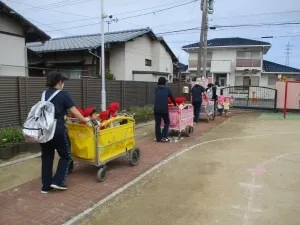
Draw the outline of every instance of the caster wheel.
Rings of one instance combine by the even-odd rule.
[[[179,140],[181,140],[182,136],[182,134],[180,132],[177,138]]]
[[[71,174],[73,171],[74,165],[74,161],[72,160],[69,165],[68,172],[68,174]]]
[[[140,160],[140,150],[137,148],[135,148],[131,150],[129,154],[129,161],[131,166],[135,166],[139,164]]]
[[[187,127],[187,136],[190,137],[193,132],[193,130],[194,130],[192,126],[188,126],[190,127]]]
[[[97,178],[99,182],[103,182],[106,178],[107,168],[108,167],[104,166],[100,168],[97,173]]]

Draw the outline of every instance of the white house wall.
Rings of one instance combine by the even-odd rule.
[[[166,50],[164,46],[157,40],[151,40],[148,36],[144,36],[135,39],[131,41],[125,43],[125,56],[124,65],[125,69],[124,76],[123,80],[130,80],[137,79],[141,81],[152,81],[157,79],[157,76],[144,75],[146,78],[140,78],[142,74],[138,75],[139,78],[134,78],[132,72],[133,71],[148,71],[165,72],[173,74],[173,66],[172,59],[170,55]],[[147,59],[151,60],[151,66],[145,66],[145,60]],[[112,56],[109,60],[113,61]]]
[[[25,49],[25,38],[11,35],[5,34],[0,33],[0,76],[27,76],[27,61],[26,59],[27,55]],[[25,35],[24,34],[22,27],[17,23],[2,13],[0,16],[0,31],[10,33],[21,36]],[[12,65],[10,66],[2,66],[4,65]]]
[[[125,73],[125,45],[123,45],[117,48],[113,48],[111,49],[109,54],[110,60],[110,69],[111,71],[114,75],[117,81],[118,80],[125,80],[124,78],[126,74]]]
[[[159,62],[159,72],[166,72],[172,74],[173,72],[173,67],[172,58],[171,58],[169,53],[168,53],[163,45],[159,43],[160,49],[160,54],[158,56],[156,55],[153,57],[158,58]]]
[[[152,70],[155,71],[159,71],[160,66],[160,62],[159,58],[160,54],[160,44],[161,46],[160,42],[152,41],[152,57],[153,55],[152,62]]]
[[[143,36],[145,37],[140,37],[126,43],[125,46],[125,79],[123,80],[133,80],[133,76],[132,72],[133,70],[142,71],[152,71],[152,66],[146,66],[145,63],[145,59],[153,60],[152,55],[152,41],[149,37]]]
[[[24,38],[9,35],[3,34],[0,33],[0,44],[1,48],[0,53],[0,76],[25,76],[27,75],[25,46],[25,42]],[[10,66],[2,66],[4,65],[12,65]]]

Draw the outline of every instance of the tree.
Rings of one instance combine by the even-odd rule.
[[[115,77],[113,73],[109,70],[108,69],[105,73],[105,79],[108,80],[115,80]]]

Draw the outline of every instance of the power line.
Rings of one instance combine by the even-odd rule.
[[[154,11],[141,14],[139,14],[131,16],[120,18],[119,19],[119,20],[123,20],[127,19],[134,18],[147,15],[154,14],[160,12],[161,12],[172,9],[187,5],[193,3],[197,1],[200,1],[198,0],[195,0],[181,4],[166,8]]]
[[[223,17],[213,17],[219,19],[235,18],[245,17],[260,16],[270,15],[279,14],[297,13],[299,13],[300,11],[298,10],[294,10],[296,11],[279,11],[267,13],[250,14],[245,14],[235,15]]]
[[[181,4],[166,8],[150,12],[136,15],[122,18],[119,18],[118,21],[121,20],[129,19],[132,18],[139,17],[147,15],[154,14],[159,12],[163,12],[164,11],[173,9],[179,7],[184,6],[188,4],[194,3],[195,2],[200,0],[195,0]],[[48,32],[57,31],[69,29],[78,28],[88,26],[95,25],[100,23],[102,22],[96,22],[98,23],[94,23],[82,25],[76,26],[66,28],[51,30],[45,32]]]
[[[70,15],[75,16],[90,18],[90,16],[87,16],[73,13],[61,11],[50,9],[46,9],[49,11],[55,12],[58,13]],[[44,9],[38,6],[33,5],[24,3],[23,2],[21,3],[17,1],[13,0],[6,0],[13,3],[14,3],[23,5],[32,7],[33,8],[37,9],[41,9],[45,10]]]
[[[41,5],[37,6],[41,9],[38,10],[33,7],[28,8],[27,10],[23,11],[23,13],[37,11],[52,10],[50,9],[58,8],[66,6],[74,5],[90,1],[93,1],[91,0],[63,0],[65,1],[61,1],[49,4]]]
[[[39,24],[43,25],[52,29],[56,29],[55,28],[46,24],[40,22],[36,20],[30,18],[30,20]],[[67,35],[71,35],[71,34],[66,32],[62,30],[62,31],[59,32],[66,34]]]
[[[196,28],[192,28],[177,30],[170,31],[159,33],[156,34],[159,35],[164,35],[172,33],[173,35],[173,33],[184,32],[188,31],[201,30],[201,28],[199,27],[194,27]]]
[[[280,22],[278,23],[269,23],[253,24],[245,24],[229,25],[218,25],[210,27],[210,29],[215,28],[213,29],[218,28],[228,28],[245,27],[253,27],[270,26],[275,26],[292,25],[300,25],[300,22]]]
[[[159,5],[152,7],[142,9],[131,11],[124,12],[119,14],[116,14],[112,13],[113,16],[122,15],[131,13],[136,12],[148,10],[150,9],[162,7],[162,6],[173,5],[176,3],[181,2],[187,2],[185,1],[179,1],[175,2],[167,4]],[[88,20],[101,19],[98,17],[92,17],[88,18],[79,20],[73,20],[58,22],[53,23],[49,23],[48,25],[61,24],[66,23],[70,23],[82,21]],[[151,13],[153,13],[152,11]]]
[[[145,11],[151,9],[158,8],[164,6],[173,5],[177,3],[187,2],[185,1],[187,0],[182,1],[182,0],[180,1],[174,1],[176,2],[161,5],[153,6],[154,7],[145,8],[137,10],[129,11],[121,13],[115,14],[114,14],[115,16],[120,15],[122,15],[132,13],[143,11]],[[196,2],[200,0],[195,0],[192,2]]]

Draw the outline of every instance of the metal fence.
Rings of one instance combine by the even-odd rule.
[[[272,88],[267,87],[253,86],[229,86],[231,87],[226,87],[221,89],[221,93],[225,96],[232,96],[234,100],[233,103],[233,107],[238,108],[260,109],[267,110],[276,110],[277,98],[277,90]]]
[[[40,100],[41,94],[45,88],[46,78],[28,77],[0,77],[0,126],[4,127],[9,126],[19,126],[23,124],[31,107]],[[122,109],[128,109],[134,106],[144,106],[153,104],[154,100],[154,88],[156,87],[156,83],[129,81],[106,81],[106,87],[107,103],[115,101],[119,102]],[[82,79],[80,80],[70,80],[65,82],[65,90],[70,93],[77,106],[81,107],[94,106],[100,109],[101,105],[101,79]],[[173,93],[174,96],[181,96],[182,84],[175,83],[177,84],[168,84]]]

